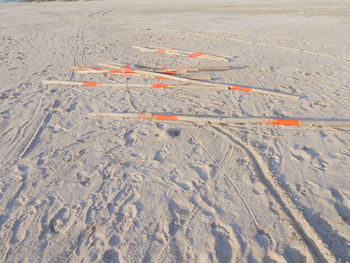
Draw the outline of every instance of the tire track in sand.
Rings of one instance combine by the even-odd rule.
[[[303,239],[312,254],[318,262],[336,262],[334,256],[319,237],[317,234],[297,208],[296,208],[288,195],[271,174],[267,167],[265,167],[264,163],[260,156],[253,151],[250,147],[245,145],[231,134],[216,126],[212,126],[211,128],[218,133],[228,138],[233,143],[241,147],[251,160],[253,164],[256,173],[260,180],[270,192],[283,211],[288,217],[291,223],[295,229]]]

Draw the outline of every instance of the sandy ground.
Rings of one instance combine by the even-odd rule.
[[[350,1],[315,1],[304,4],[300,0],[281,5],[277,0],[265,5],[257,1],[203,1],[192,4],[159,1],[130,3],[114,1],[64,3],[0,4],[0,166],[0,262],[308,262],[350,262],[350,164],[349,131],[310,127],[306,129],[289,127],[236,127],[136,120],[90,120],[86,114],[93,112],[151,112],[198,115],[251,117],[259,116],[278,117],[339,118],[350,119]],[[95,66],[102,61],[163,65],[213,65],[219,63],[211,61],[138,52],[131,48],[132,44],[142,46],[160,46],[234,56],[233,70],[209,73],[215,81],[305,95],[296,101],[237,91],[208,91],[120,89],[88,87],[46,86],[41,84],[41,79],[54,79],[126,83],[126,78],[76,75],[71,69],[72,65]]]

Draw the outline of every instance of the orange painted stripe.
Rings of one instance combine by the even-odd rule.
[[[165,53],[167,51],[164,49],[158,49],[158,52],[161,53]]]
[[[162,84],[153,84],[152,87],[155,88],[177,88],[177,85]]]
[[[133,73],[123,72],[119,74],[122,76],[132,76]]]
[[[121,73],[122,71],[118,69],[111,69],[107,72],[112,73]]]
[[[157,79],[167,79],[167,77],[160,76],[156,76]]]
[[[233,86],[229,87],[233,90],[238,90],[250,92],[252,91],[252,88],[247,87],[235,86]]]
[[[193,55],[204,55],[206,53],[200,52],[197,52],[193,53]]]
[[[167,84],[153,84],[152,87],[155,88],[166,88],[170,86]]]
[[[194,58],[198,58],[198,56],[196,55],[187,55],[187,57]]]
[[[142,113],[140,113],[136,115],[140,118],[147,119],[151,119],[166,120],[170,120],[174,121],[178,120],[178,117],[177,116],[165,115],[154,115],[147,113],[149,114]]]
[[[135,69],[129,68],[124,68],[124,72],[135,72]]]
[[[293,126],[297,126],[301,123],[297,120],[293,120],[277,119],[272,119],[274,120],[270,120],[266,123],[274,125],[280,125]]]
[[[152,115],[154,119],[163,120],[169,120],[174,121],[178,120],[178,117],[177,116],[163,115]]]
[[[82,82],[82,86],[99,86],[99,84],[95,82]]]
[[[97,70],[104,70],[101,68],[92,68],[90,69]]]
[[[172,71],[165,69],[164,70],[165,75],[166,74],[170,74],[174,75],[178,74],[174,71]]]

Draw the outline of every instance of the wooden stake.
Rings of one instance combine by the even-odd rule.
[[[161,88],[168,89],[192,89],[196,90],[201,89],[214,90],[218,90],[218,88],[209,86],[188,85],[184,84],[180,85],[176,84],[161,84],[157,83],[153,84],[127,84],[109,83],[87,82],[75,82],[71,81],[51,80],[42,80],[42,83],[46,85],[54,85],[73,86],[94,87],[102,87],[123,88],[148,88],[163,89]]]
[[[171,55],[175,55],[184,56],[192,58],[200,58],[198,57],[214,60],[225,61],[229,61],[234,58],[231,56],[227,56],[211,55],[201,52],[194,52],[188,51],[178,50],[171,48],[167,48],[149,47],[145,47],[133,46],[133,48],[137,49],[143,52],[154,52],[167,54]]]
[[[207,66],[200,66],[188,67],[184,66],[180,67],[169,67],[167,66],[149,65],[129,64],[113,63],[117,66],[124,67],[128,67],[136,69],[142,69],[150,71],[156,71],[160,73],[166,73],[166,71],[176,71],[177,73],[182,72],[187,73],[185,72],[192,71],[197,71],[204,70],[208,71],[213,70],[227,70],[232,69],[232,67],[228,65],[224,66],[225,65]]]
[[[269,125],[290,126],[303,127],[307,126],[337,128],[350,128],[350,120],[317,120],[305,119],[301,120],[293,119],[288,119],[262,118],[247,118],[225,117],[197,116],[183,115],[179,116],[175,115],[168,115],[145,113],[90,113],[87,118],[91,118],[124,119],[150,119],[170,121],[175,121],[201,123],[220,124],[243,125]]]
[[[210,82],[199,81],[181,77],[165,74],[151,72],[143,70],[134,70],[134,73],[137,73],[146,75],[155,76],[159,78],[162,78],[176,80],[182,82],[190,83],[199,85],[204,86],[210,86],[217,87],[217,89],[221,89],[220,88],[224,89],[237,90],[249,92],[259,93],[268,95],[281,97],[288,98],[299,99],[300,97],[301,96],[280,92],[267,90],[256,88],[245,87],[239,86],[232,86],[228,84],[221,84]],[[106,62],[104,63],[99,63],[100,66],[112,68],[116,68],[119,70],[122,68],[116,64],[112,62]]]
[[[122,76],[130,77],[134,76],[142,78],[146,78],[144,73],[136,72],[134,68],[133,68],[121,66],[118,65],[125,65],[116,63],[116,65],[112,67],[114,68],[109,70],[108,70],[100,68],[95,68],[83,67],[75,66],[71,68],[76,71],[79,74],[116,74]],[[149,77],[161,79],[165,79],[169,78],[165,76],[171,75],[175,75],[183,73],[181,72],[170,70],[162,70],[165,74],[161,76],[159,76],[159,74],[151,76],[150,74],[147,74],[148,76]],[[187,74],[188,79],[199,80],[203,80],[207,81],[211,79],[210,75],[204,74],[197,74],[189,73],[191,74]],[[157,73],[152,71],[150,72]],[[159,73],[162,74],[164,73]]]

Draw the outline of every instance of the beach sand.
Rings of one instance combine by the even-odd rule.
[[[350,131],[326,128],[269,126],[232,126],[147,120],[122,120],[88,119],[87,114],[97,112],[147,112],[169,114],[221,116],[329,119],[350,119],[350,3],[346,1],[268,1],[196,1],[189,4],[182,0],[177,2],[163,1],[142,2],[108,1],[33,3],[27,4],[0,4],[0,262],[341,262],[350,262]],[[239,91],[227,91],[90,87],[48,86],[41,83],[42,79],[56,79],[72,81],[126,82],[126,78],[107,75],[80,75],[72,71],[72,66],[94,66],[103,61],[167,66],[232,65],[232,70],[209,72],[213,81],[302,95],[301,99],[293,100]],[[133,49],[132,45],[166,47],[235,57],[230,63],[144,52]],[[146,83],[142,80],[130,79],[128,83]]]

